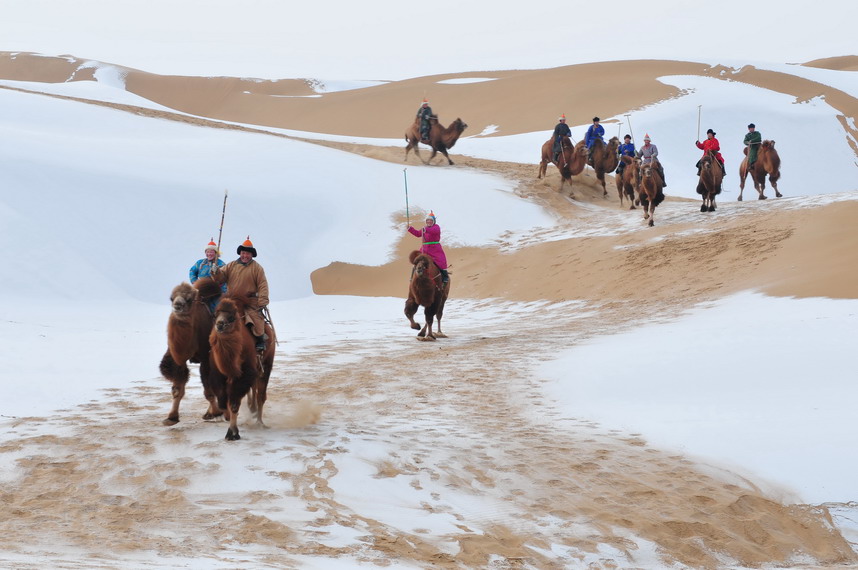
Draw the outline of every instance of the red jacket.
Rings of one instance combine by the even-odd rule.
[[[724,160],[720,153],[720,145],[718,140],[713,136],[713,138],[704,140],[703,143],[696,142],[696,146],[704,151],[704,158],[709,150],[714,151],[716,156],[717,160],[723,164]]]

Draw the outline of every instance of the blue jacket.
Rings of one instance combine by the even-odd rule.
[[[619,146],[618,151],[619,156],[626,156],[635,157],[635,147],[634,143],[624,144]]]
[[[585,135],[585,144],[588,149],[591,148],[596,139],[602,140],[604,142],[603,136],[605,131],[601,125],[596,126],[595,124],[589,127]]]
[[[189,271],[189,279],[192,284],[201,278],[207,277],[211,277],[211,263],[205,258],[199,260],[192,265]],[[220,267],[226,266],[222,259],[218,258],[217,263],[219,268]],[[225,283],[221,285],[221,292],[226,294],[227,287]]]

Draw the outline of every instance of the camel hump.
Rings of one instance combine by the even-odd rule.
[[[420,255],[421,255],[420,251],[414,250],[416,251],[412,251],[409,255],[409,262],[414,265],[416,258]]]
[[[220,286],[210,277],[199,278],[194,284],[193,287],[199,291],[200,297],[204,300],[209,300],[215,298],[221,294]]]

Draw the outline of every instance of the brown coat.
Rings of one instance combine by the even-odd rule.
[[[249,298],[249,306],[245,316],[245,322],[253,325],[253,334],[260,337],[264,332],[264,321],[258,309],[266,307],[269,303],[269,290],[263,267],[253,259],[247,265],[235,259],[212,275],[217,283],[227,283],[227,295],[245,296]]]

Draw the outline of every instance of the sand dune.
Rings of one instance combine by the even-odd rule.
[[[492,339],[482,336],[479,325],[461,325],[464,341],[444,347],[445,353],[380,353],[368,358],[358,344],[315,347],[274,371],[268,418],[289,416],[279,402],[311,398],[338,421],[291,432],[309,422],[278,425],[227,450],[218,442],[222,428],[192,418],[202,406],[200,394],[189,390],[187,419],[175,430],[153,429],[154,417],[166,411],[167,383],[149,382],[111,393],[104,404],[90,404],[51,418],[23,418],[13,425],[14,436],[0,451],[18,456],[21,474],[1,491],[8,513],[0,539],[4,551],[59,567],[77,564],[54,543],[70,545],[95,566],[114,567],[139,551],[157,551],[161,557],[214,558],[225,548],[237,557],[259,548],[268,564],[299,568],[301,556],[347,557],[380,564],[405,563],[423,567],[487,567],[500,558],[507,567],[561,567],[544,547],[558,543],[570,548],[569,563],[597,560],[601,568],[630,565],[638,537],[655,545],[664,563],[711,568],[727,565],[856,564],[858,557],[833,525],[826,507],[784,504],[729,474],[714,474],[682,457],[650,448],[643,439],[585,425],[559,436],[550,417],[522,411],[542,409],[541,391],[523,368],[597,331],[614,332],[739,290],[758,289],[774,295],[858,298],[858,246],[854,229],[857,201],[837,197],[723,204],[716,215],[701,215],[696,201],[670,198],[656,210],[656,227],[645,231],[640,211],[621,210],[613,187],[605,201],[593,177],[585,173],[573,180],[577,204],[557,192],[557,172],[536,181],[534,165],[461,158],[458,166],[496,172],[516,182],[516,194],[556,212],[558,227],[529,235],[514,251],[502,236],[492,248],[446,248],[452,266],[454,303],[583,299],[599,309],[591,317],[549,307],[536,310],[526,319],[510,319]],[[498,123],[502,134],[548,129],[560,105],[576,123],[590,120],[573,102],[599,92],[605,113],[617,113],[676,95],[655,77],[678,72],[719,77],[724,70],[694,63],[645,61],[601,63],[546,70],[458,74],[421,78],[310,98],[313,86],[299,79],[260,83],[249,79],[163,77],[124,68],[129,91],[200,118],[99,102],[117,109],[217,128],[250,128],[218,124],[216,119],[310,131],[376,137],[398,137],[423,93],[430,89],[435,106],[466,117],[475,130]],[[425,531],[396,529],[333,501],[334,459],[363,439],[385,441],[399,461],[378,465],[378,478],[409,477],[416,492],[428,489],[434,499],[421,505],[429,513],[448,513],[458,524],[454,533],[433,539]],[[319,294],[404,296],[402,269],[414,240],[399,242],[394,260],[380,268],[334,263],[312,273],[314,291]],[[42,82],[93,78],[75,59],[0,53],[0,78]],[[858,112],[855,97],[817,83],[748,67],[729,77],[804,98],[822,95],[849,118]],[[266,478],[266,491],[238,497],[217,489],[191,492],[192,482],[214,480],[218,461],[242,461]],[[456,492],[491,494],[498,507],[478,520],[468,519],[449,497]],[[277,521],[277,500],[297,500],[317,517],[299,531]],[[317,142],[376,159],[401,162],[403,149]],[[361,547],[329,547],[322,539],[332,525],[356,529]],[[437,390],[412,382],[402,370],[431,370]],[[439,431],[461,437],[443,450],[428,445],[426,438]],[[270,457],[288,457],[295,465],[291,472],[270,470]],[[805,64],[851,67],[855,58],[834,58]],[[458,77],[491,77],[491,82],[437,84]],[[355,358],[351,367],[324,360],[332,354]],[[51,437],[51,429],[76,429],[77,437]],[[458,548],[455,556],[439,546],[440,541]],[[184,537],[179,541],[164,539],[165,532]]]

